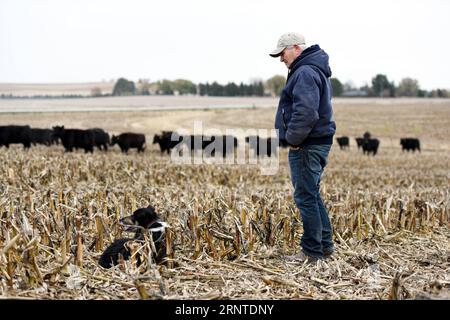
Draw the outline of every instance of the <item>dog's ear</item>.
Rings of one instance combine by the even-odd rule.
[[[147,209],[151,210],[151,211],[156,213],[155,209],[152,205],[148,205],[147,208]]]

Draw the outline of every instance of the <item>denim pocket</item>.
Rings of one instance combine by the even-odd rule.
[[[316,173],[320,173],[322,171],[323,167],[322,165],[323,161],[318,153],[310,150],[308,150],[306,154],[306,161],[308,168],[312,171]]]
[[[308,148],[307,149],[307,155],[306,159],[308,164],[309,169],[315,172],[319,173],[323,171],[328,162],[328,155],[330,148],[329,146],[325,145],[320,145],[316,146],[312,146]]]
[[[289,148],[288,157],[299,157],[299,156],[303,150],[302,148],[301,148],[297,150],[293,150]]]

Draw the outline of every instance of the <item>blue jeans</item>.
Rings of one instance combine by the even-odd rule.
[[[291,172],[291,177],[294,188],[294,200],[297,206],[300,210],[304,231],[300,244],[304,252],[311,256],[319,258],[323,257],[324,252],[333,252],[332,229],[328,214],[320,194],[320,179],[325,167],[328,162],[328,155],[332,145],[310,145],[299,148],[301,150],[289,150],[289,164]]]

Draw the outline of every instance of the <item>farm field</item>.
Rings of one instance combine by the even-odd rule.
[[[336,252],[331,258],[309,265],[294,264],[283,259],[283,255],[297,253],[302,232],[301,222],[293,201],[286,150],[280,150],[279,169],[277,175],[262,175],[257,165],[181,165],[173,163],[152,144],[152,135],[163,130],[192,129],[194,121],[202,121],[203,128],[241,128],[272,129],[275,107],[192,110],[96,112],[0,113],[0,124],[28,124],[32,127],[51,127],[55,125],[78,128],[101,127],[113,134],[128,131],[146,133],[147,149],[142,155],[133,150],[126,156],[115,146],[106,153],[95,150],[94,154],[64,153],[62,146],[34,146],[25,152],[20,144],[0,149],[0,298],[41,299],[410,299],[434,296],[449,298],[450,280],[450,187],[450,140],[450,100],[412,100],[386,103],[374,100],[335,101],[334,109],[338,136],[347,135],[351,137],[350,150],[342,151],[334,144],[321,184],[334,229]],[[151,203],[169,225],[168,240],[176,246],[169,266],[157,266],[147,259],[140,267],[130,261],[109,270],[101,268],[97,262],[103,250],[116,238],[126,236],[117,223],[119,218]],[[357,148],[354,137],[362,135],[366,130],[381,140],[379,152],[375,157],[363,155]],[[402,153],[399,141],[401,137],[418,137],[421,142],[422,153]],[[145,241],[137,250],[147,254],[152,246]]]

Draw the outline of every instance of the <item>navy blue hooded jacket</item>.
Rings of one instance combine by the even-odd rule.
[[[321,49],[318,45],[313,45],[302,52],[300,56],[295,59],[291,65],[286,84],[281,94],[275,120],[275,128],[279,130],[279,139],[287,141],[289,145],[298,146],[302,146],[316,144],[332,144],[336,129],[331,102],[331,86],[330,82],[331,70],[329,66],[329,58],[326,52]]]

